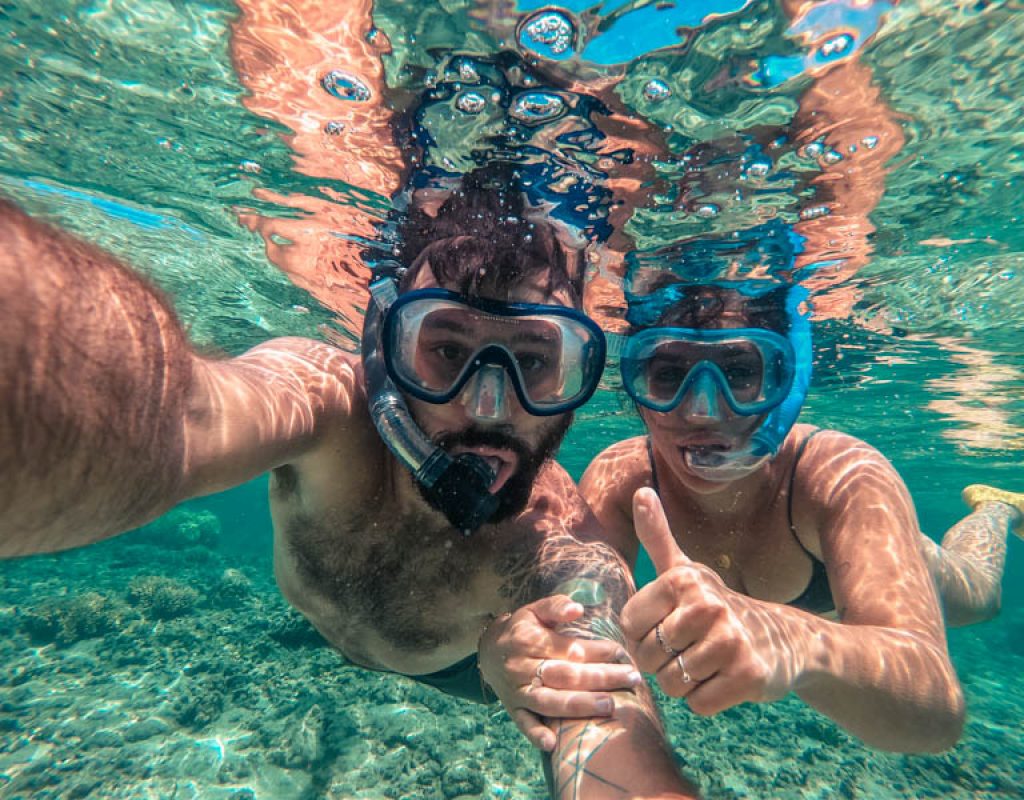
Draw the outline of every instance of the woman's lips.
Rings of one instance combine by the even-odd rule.
[[[453,450],[453,454],[465,452],[472,453],[482,458],[497,476],[488,489],[491,494],[495,494],[504,486],[514,473],[518,463],[518,458],[515,453],[509,450],[477,446],[479,447],[457,447]]]

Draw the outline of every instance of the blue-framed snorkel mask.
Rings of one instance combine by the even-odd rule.
[[[712,481],[731,481],[747,475],[775,454],[796,420],[805,399],[811,375],[812,353],[809,314],[800,310],[809,293],[795,285],[786,292],[786,313],[790,326],[786,336],[761,328],[701,329],[650,326],[631,335],[612,339],[612,353],[619,358],[623,386],[637,404],[664,414],[678,407],[688,395],[699,412],[712,417],[722,414],[721,402],[737,415],[746,416],[766,415],[742,449],[721,450],[713,448],[688,450],[685,455],[689,467],[699,476]],[[631,314],[633,324],[652,324],[656,318],[649,309]],[[667,304],[664,300],[659,304],[663,311]]]

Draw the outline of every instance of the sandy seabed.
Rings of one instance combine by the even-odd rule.
[[[148,528],[103,544],[60,555],[0,563],[0,626],[3,654],[0,676],[0,798],[136,798],[236,800],[541,798],[545,797],[539,759],[501,710],[450,698],[406,679],[347,665],[277,593],[267,556],[250,558],[223,546],[216,517],[178,512]],[[734,709],[713,718],[697,717],[680,702],[661,702],[680,763],[709,800],[744,798],[1024,798],[1024,680],[1024,609],[1006,609],[998,621],[951,633],[951,650],[968,697],[969,721],[960,745],[936,756],[894,756],[868,750],[796,699]]]

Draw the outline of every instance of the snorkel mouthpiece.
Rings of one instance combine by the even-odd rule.
[[[432,442],[413,420],[405,401],[388,375],[381,350],[380,335],[383,314],[396,296],[395,283],[392,277],[385,276],[374,280],[370,287],[372,297],[365,316],[361,350],[371,416],[381,438],[401,464],[409,470],[431,500],[454,527],[467,535],[483,525],[492,517],[499,503],[498,497],[488,491],[497,476],[485,459],[473,453],[463,453],[453,457]]]
[[[423,485],[432,502],[443,511],[453,526],[467,535],[480,527],[492,517],[498,506],[498,497],[487,490],[495,479],[495,474],[484,459],[472,453],[461,453],[453,458],[438,447],[415,474],[416,479]]]

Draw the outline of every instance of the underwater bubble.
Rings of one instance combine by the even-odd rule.
[[[325,91],[338,99],[357,102],[364,102],[370,99],[372,94],[369,88],[357,77],[339,70],[332,70],[321,78],[321,84]]]
[[[663,101],[671,96],[672,92],[669,86],[663,81],[659,79],[650,79],[643,88],[643,95],[648,101],[655,102],[659,102]]]
[[[481,94],[475,91],[467,91],[459,94],[455,101],[456,108],[467,114],[479,114],[486,106],[487,101]]]
[[[767,158],[756,158],[747,165],[745,172],[746,175],[753,178],[763,178],[767,176],[771,170],[773,165],[772,161]]]
[[[478,83],[480,80],[480,75],[472,61],[465,59],[461,59],[458,64],[458,73],[461,80],[468,83]]]
[[[324,131],[326,134],[334,136],[339,135],[345,130],[345,126],[343,122],[331,120],[327,122],[324,127]]]
[[[695,211],[697,216],[706,219],[711,219],[715,217],[719,214],[720,210],[719,206],[713,203],[706,203],[699,206]]]
[[[862,139],[861,142],[867,149],[874,149],[877,145],[879,141],[879,136],[867,136]]]
[[[825,150],[823,143],[820,141],[815,141],[808,144],[803,150],[805,157],[816,160],[822,156]]]
[[[832,165],[838,163],[843,160],[842,154],[832,148],[822,155],[822,161],[826,164]]]
[[[239,169],[244,172],[253,173],[259,173],[263,170],[261,166],[258,162],[251,160],[242,160],[239,164]]]
[[[853,36],[848,33],[843,33],[828,40],[824,43],[819,50],[819,54],[825,58],[831,58],[839,56],[851,49],[855,41]]]
[[[799,216],[801,220],[806,221],[826,216],[830,214],[830,209],[826,206],[814,206],[801,210]]]
[[[535,125],[551,121],[563,115],[566,107],[565,101],[558,95],[546,92],[528,92],[520,95],[516,98],[509,111],[509,115],[515,119],[527,125]]]
[[[564,14],[550,10],[540,12],[528,20],[520,32],[519,42],[525,49],[536,54],[556,58],[565,58],[572,54],[572,48],[575,35],[574,27]]]

